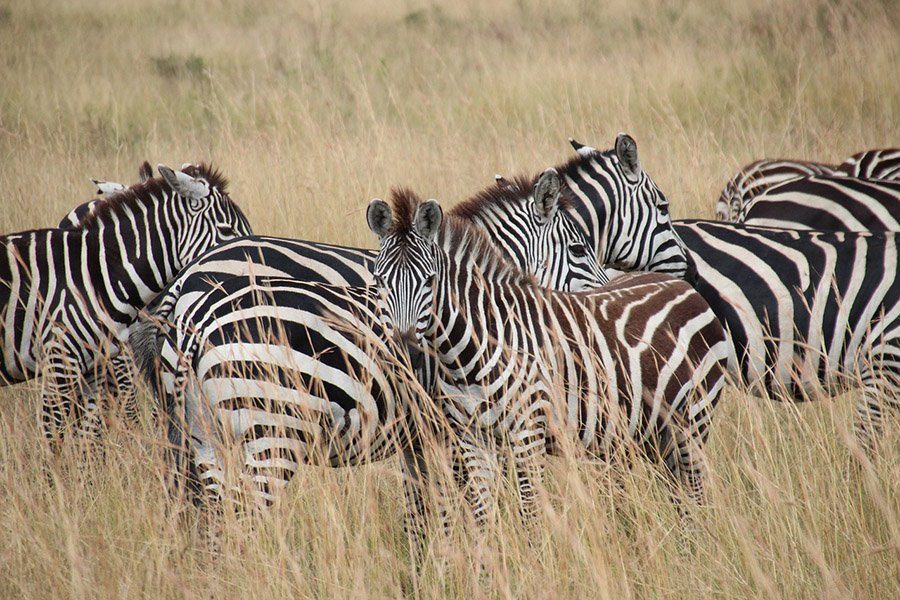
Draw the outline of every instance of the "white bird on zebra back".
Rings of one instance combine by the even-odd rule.
[[[539,287],[533,278],[511,267],[483,234],[461,222],[447,222],[437,201],[423,202],[412,192],[395,191],[390,204],[378,199],[371,201],[366,217],[381,246],[372,271],[382,295],[383,318],[395,335],[434,357],[437,367],[437,401],[455,433],[468,484],[467,492],[477,521],[483,524],[494,510],[495,446],[511,448],[523,514],[528,520],[536,513],[535,496],[546,455],[574,445],[597,457],[607,457],[618,448],[635,443],[652,456],[660,456],[673,481],[695,500],[703,499],[704,445],[711,415],[723,385],[728,349],[722,326],[702,297],[682,280],[665,275],[645,274],[624,278],[605,287],[579,293],[558,292]]]
[[[0,309],[3,319],[0,372],[6,384],[42,375],[42,420],[44,433],[56,449],[72,416],[78,421],[85,413],[85,406],[72,401],[95,366],[97,355],[115,357],[137,314],[188,262],[209,248],[224,241],[253,233],[248,221],[228,195],[224,178],[206,165],[176,171],[159,164],[160,177],[115,194],[95,205],[93,212],[72,229],[42,229],[0,236],[3,250],[0,260]]]

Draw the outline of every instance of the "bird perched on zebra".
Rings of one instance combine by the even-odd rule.
[[[425,202],[409,191],[395,191],[390,204],[376,198],[367,211],[368,225],[378,238],[380,249],[372,271],[382,292],[385,323],[401,338],[411,340],[437,361],[438,403],[456,434],[470,484],[468,494],[479,524],[491,513],[494,472],[491,442],[510,445],[524,517],[533,517],[535,491],[542,472],[544,457],[574,444],[595,456],[606,457],[628,439],[662,459],[670,475],[696,500],[703,498],[703,448],[711,415],[723,384],[728,349],[723,328],[706,302],[685,281],[655,273],[622,278],[601,289],[569,294],[540,288],[533,278],[512,267],[494,248],[489,239],[463,221],[444,220],[439,204],[433,200]]]
[[[104,200],[113,194],[127,190],[128,186],[117,182],[95,179],[90,179],[99,198],[88,201],[71,210],[61,221],[58,226],[59,229],[71,229],[79,227],[84,219],[91,215],[98,208],[103,205]],[[139,168],[139,183],[145,183],[153,177],[153,172],[149,162],[144,161]]]
[[[668,200],[642,168],[633,138],[620,133],[612,150],[600,151],[577,143],[577,156],[558,169],[576,199],[575,208],[602,263],[624,270],[645,270],[671,273],[691,281],[725,326],[733,351],[728,368],[735,381],[767,391],[775,397],[799,400],[860,385],[864,391],[856,409],[856,434],[863,447],[872,450],[882,425],[884,408],[897,410],[900,391],[900,289],[897,239],[894,233],[780,231],[712,221],[670,221]]]
[[[765,194],[772,188],[796,179],[811,177],[852,177],[864,179],[895,180],[900,179],[900,149],[891,148],[864,151],[854,155],[838,166],[815,162],[790,159],[762,159],[746,165],[728,182],[719,197],[716,208],[716,219],[729,222],[744,222],[748,205],[753,199]],[[834,197],[840,202],[842,196],[838,195]],[[856,200],[850,198],[851,205]]]
[[[191,167],[176,172],[160,164],[160,177],[113,195],[95,207],[93,213],[72,229],[43,229],[1,236],[3,255],[0,261],[0,307],[3,318],[1,375],[6,384],[42,375],[42,422],[45,435],[58,447],[69,413],[79,419],[86,408],[72,401],[93,369],[98,355],[116,356],[138,312],[192,259],[217,243],[253,233],[245,216],[226,193],[224,177],[207,166]]]
[[[337,466],[377,460],[402,450],[407,495],[412,506],[420,506],[417,482],[423,469],[421,456],[411,448],[411,404],[418,396],[410,391],[411,370],[390,357],[405,353],[384,331],[376,310],[377,292],[369,286],[341,287],[323,282],[346,283],[355,275],[353,257],[370,260],[370,254],[323,244],[250,237],[257,245],[235,242],[240,259],[223,246],[194,264],[177,280],[178,294],[164,298],[167,308],[161,330],[136,346],[136,355],[151,383],[157,378],[155,363],[161,361],[168,376],[157,389],[164,407],[176,464],[196,491],[216,507],[232,481],[244,479],[258,505],[267,506],[302,464]],[[501,251],[541,277],[540,281],[561,289],[585,289],[606,281],[579,227],[572,222],[561,194],[558,174],[551,171],[527,183],[524,179],[501,191],[491,189],[466,202],[448,219],[462,221],[488,234]],[[235,443],[242,449],[241,474],[228,478],[223,453]],[[227,255],[244,274],[227,276],[223,271],[207,271],[197,265],[209,264],[221,269]],[[417,365],[421,388],[430,392],[433,369],[425,365]],[[310,269],[318,259],[322,268]],[[149,332],[134,332],[136,339]],[[417,357],[427,364],[427,354]]]

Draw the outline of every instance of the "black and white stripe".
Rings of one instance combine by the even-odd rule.
[[[259,503],[266,506],[303,463],[337,466],[379,459],[400,449],[418,472],[422,463],[410,449],[408,436],[400,435],[410,429],[409,381],[396,382],[396,360],[387,360],[403,351],[378,322],[370,275],[360,273],[370,264],[374,253],[315,243],[264,238],[247,238],[214,250],[186,270],[176,281],[177,293],[164,295],[164,318],[154,315],[162,334],[133,333],[146,339],[136,343],[144,373],[155,379],[154,360],[159,360],[163,378],[159,393],[169,419],[170,440],[176,449],[176,460],[211,502],[218,502],[229,483],[243,478]],[[566,211],[557,173],[549,171],[533,183],[522,180],[513,188],[489,190],[462,204],[453,219],[473,224],[549,285],[567,289],[584,289],[607,281],[582,232]],[[226,475],[222,444],[242,447],[242,472],[233,479]],[[415,356],[422,388],[430,390],[432,373],[427,356]],[[419,493],[406,488],[411,504],[418,505]],[[409,369],[402,370],[401,380],[412,376]],[[225,276],[233,268],[244,274]]]
[[[717,202],[716,211],[716,219],[729,222],[743,222],[748,204],[755,198],[764,194],[772,188],[796,179],[808,177],[842,177],[846,176],[867,179],[897,180],[900,176],[900,149],[874,149],[855,154],[839,166],[816,162],[790,159],[762,159],[746,165],[726,185]]]
[[[546,455],[573,444],[594,456],[605,457],[629,439],[662,458],[670,474],[696,499],[703,497],[702,450],[711,414],[722,386],[728,349],[722,326],[704,300],[683,280],[655,274],[624,277],[599,290],[575,294],[547,290],[502,259],[484,235],[462,223],[445,222],[437,201],[423,202],[411,193],[395,193],[391,204],[375,199],[367,210],[370,227],[379,238],[380,250],[373,269],[391,328],[403,339],[412,339],[438,361],[439,403],[458,439],[476,519],[482,524],[491,510],[496,461],[490,448],[495,442],[510,446],[524,515],[531,518],[535,510],[534,495]]]
[[[216,243],[252,233],[246,219],[224,190],[224,179],[206,167],[192,167],[177,173],[161,165],[162,177],[111,196],[74,230],[46,229],[2,236],[3,257],[0,261],[0,305],[3,321],[0,372],[5,383],[22,381],[43,373],[43,426],[48,438],[59,440],[66,415],[74,409],[76,418],[81,416],[85,407],[70,402],[95,366],[97,356],[116,356],[137,314],[189,261]]]
[[[635,246],[646,250],[618,267],[654,270],[653,248],[676,237],[683,252],[677,258],[666,254],[666,265],[678,262],[725,326],[734,349],[729,369],[737,381],[763,388],[776,396],[800,399],[861,384],[864,394],[857,408],[857,431],[862,445],[870,447],[881,426],[884,405],[897,409],[900,395],[900,291],[897,241],[894,233],[825,233],[775,230],[704,221],[685,221],[659,226],[669,218],[659,205],[657,191],[636,189],[625,174],[640,168],[635,151],[633,158],[620,152],[621,135],[613,151],[582,150],[579,157],[560,169],[582,203],[575,208],[590,218],[600,257],[609,255],[608,247]],[[579,193],[585,189],[598,191],[598,196]],[[618,186],[605,183],[610,179],[619,181]],[[659,244],[647,239],[659,236]]]
[[[774,187],[751,200],[744,209],[743,221],[746,225],[784,229],[804,229],[826,231],[900,231],[900,181],[838,177],[813,176],[796,179]]]

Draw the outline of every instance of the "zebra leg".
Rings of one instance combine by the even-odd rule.
[[[707,467],[701,439],[693,430],[675,427],[673,432],[675,445],[674,454],[675,468],[674,472],[679,483],[685,491],[690,499],[699,504],[703,503],[705,499],[704,483]]]
[[[523,520],[527,525],[535,522],[538,512],[537,493],[543,479],[544,467],[544,459],[546,452],[546,434],[543,427],[526,427],[512,433],[512,458],[515,469],[520,511]]]
[[[401,454],[401,468],[406,509],[404,521],[404,528],[410,547],[410,551],[415,563],[419,564],[424,555],[424,541],[428,526],[428,517],[425,502],[429,485],[439,485],[439,478],[430,477],[429,469],[423,452],[419,444],[405,446]],[[448,524],[444,499],[444,494],[440,492],[438,509],[440,522],[446,532]]]
[[[139,412],[137,402],[136,389],[134,381],[134,374],[133,359],[120,354],[110,360],[110,369],[108,374],[112,376],[107,379],[107,388],[115,399],[114,404],[121,413],[127,426],[137,427]]]
[[[45,364],[42,395],[42,426],[43,432],[53,454],[58,455],[61,449],[66,425],[73,405],[72,400],[76,396],[82,380],[82,369],[75,356],[62,342],[62,335],[55,331],[53,337],[44,344],[44,358]]]
[[[462,427],[457,433],[456,442],[459,459],[458,467],[462,472],[457,475],[457,480],[465,482],[464,492],[471,509],[476,524],[480,529],[493,519],[497,503],[495,493],[498,471],[496,452],[489,449],[487,442],[468,427]]]
[[[856,439],[866,454],[870,457],[874,456],[883,431],[885,410],[892,410],[896,413],[900,411],[900,352],[889,353],[886,349],[885,352],[871,359],[862,365],[860,371],[863,390],[862,398],[857,402],[854,427]]]

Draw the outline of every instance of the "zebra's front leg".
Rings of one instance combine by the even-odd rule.
[[[60,453],[73,404],[72,400],[76,397],[82,380],[82,367],[72,351],[62,343],[62,335],[57,333],[44,345],[44,367],[42,397],[42,429],[51,451],[55,456]]]
[[[475,523],[479,528],[483,528],[492,521],[496,512],[497,503],[495,490],[499,471],[496,451],[482,433],[470,425],[458,428],[456,436],[455,469],[461,471],[456,474],[456,479],[464,485],[463,491],[471,510]]]
[[[531,524],[536,520],[538,511],[538,491],[542,485],[546,453],[546,421],[543,415],[530,413],[518,421],[510,433],[510,439],[513,463],[515,471],[521,516],[526,524]]]

